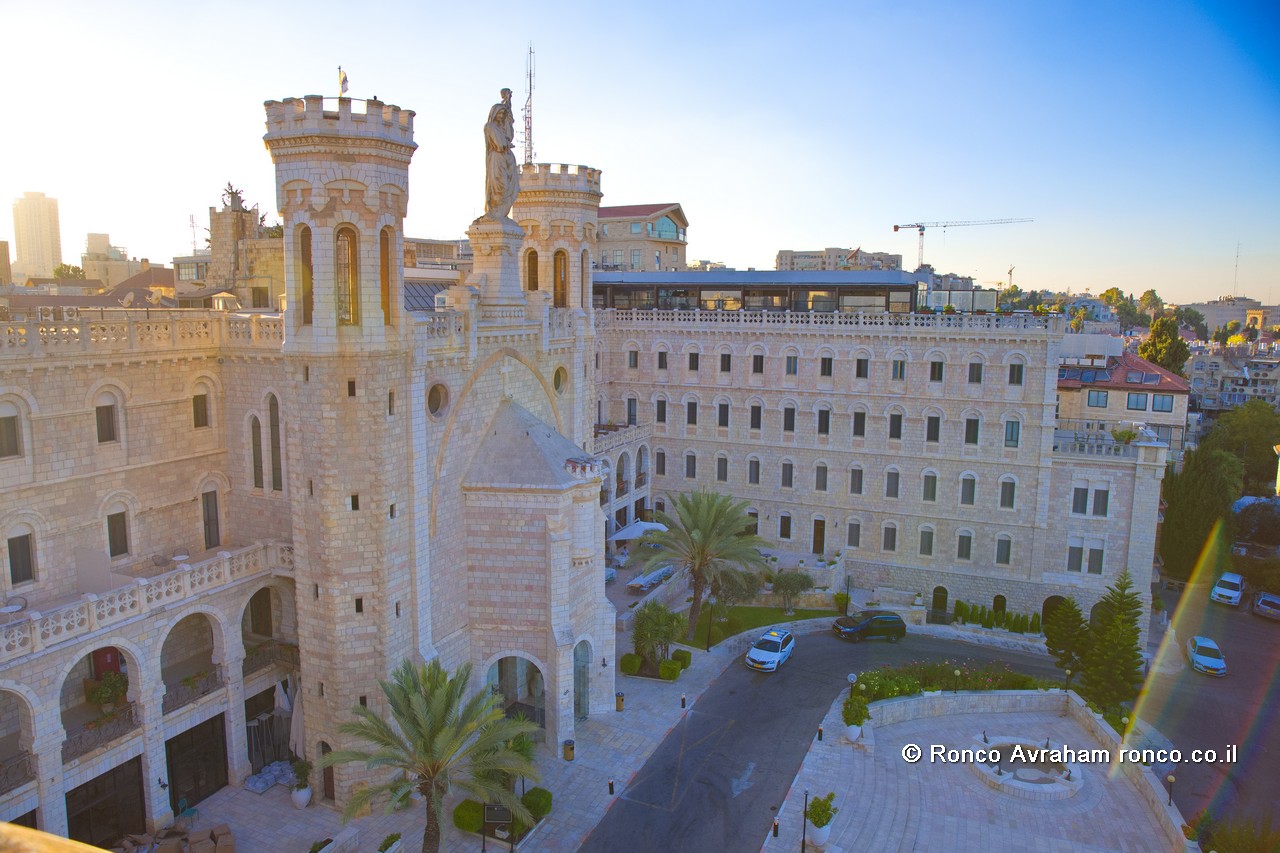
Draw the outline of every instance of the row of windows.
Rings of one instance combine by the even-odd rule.
[[[338,325],[361,326],[360,274],[359,263],[360,254],[359,235],[352,225],[340,225],[335,229],[333,246],[334,304]],[[296,278],[300,292],[302,325],[311,325],[314,318],[314,269],[312,253],[312,233],[310,227],[303,225],[297,231],[297,253],[295,261]],[[389,226],[381,230],[378,241],[380,302],[384,323],[391,323],[391,263],[393,231]]]
[[[1150,396],[1150,410],[1154,412],[1163,413],[1173,412],[1174,403],[1174,394],[1149,394],[1145,392],[1127,392],[1126,409],[1134,411],[1148,411],[1148,400]],[[1087,396],[1087,406],[1095,408],[1107,408],[1109,401],[1109,392],[1104,390],[1089,390]]]
[[[972,361],[967,364],[967,383],[972,384],[982,384],[984,380],[984,362]],[[1008,364],[1007,385],[1023,386],[1025,372],[1023,363]],[[944,381],[946,363],[939,360],[929,361],[929,382],[940,383]],[[896,381],[905,381],[907,377],[907,360],[894,358],[891,362],[891,378]],[[834,377],[834,357],[821,355],[818,359],[819,377]],[[855,360],[853,377],[859,379],[869,378],[870,358],[860,357]],[[799,376],[799,355],[789,354],[784,357],[785,374],[789,376]],[[765,354],[751,354],[751,374],[762,375],[765,371]],[[719,372],[729,374],[732,370],[733,355],[729,353],[719,353]],[[699,352],[688,352],[687,357],[687,369],[691,372],[699,372],[701,361]],[[639,369],[639,350],[628,350],[627,359],[628,369]],[[661,350],[656,353],[658,370],[668,370],[668,351]]]

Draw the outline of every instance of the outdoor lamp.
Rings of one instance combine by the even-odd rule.
[[[1173,806],[1172,793],[1175,781],[1175,777],[1173,774],[1169,774],[1166,778],[1167,778],[1169,794],[1168,805]]]

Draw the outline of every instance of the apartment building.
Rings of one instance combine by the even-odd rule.
[[[775,269],[779,271],[823,271],[846,270],[902,270],[902,256],[897,254],[864,251],[860,247],[853,249],[829,247],[821,250],[779,250],[776,256]]]
[[[1210,348],[1192,352],[1185,369],[1190,381],[1191,401],[1192,407],[1209,415],[1238,407],[1252,400],[1261,400],[1275,407],[1280,406],[1278,387],[1280,383],[1280,353],[1253,345],[1226,347],[1215,345]]]
[[[688,220],[681,206],[677,202],[606,207],[600,207],[598,213],[599,226],[595,255],[597,269],[611,271],[682,271],[687,268],[686,255]]]

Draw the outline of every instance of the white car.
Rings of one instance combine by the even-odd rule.
[[[1244,584],[1244,579],[1240,574],[1228,572],[1222,575],[1210,592],[1210,600],[1216,602],[1238,607],[1242,601]]]
[[[759,671],[775,671],[780,665],[788,660],[794,650],[795,644],[794,636],[787,630],[773,629],[764,634],[746,654],[745,663],[748,668]]]
[[[1224,677],[1227,673],[1227,667],[1221,651],[1215,642],[1207,637],[1195,636],[1186,641],[1186,653],[1193,670],[1218,677]]]

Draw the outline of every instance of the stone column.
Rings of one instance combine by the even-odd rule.
[[[141,756],[143,788],[148,831],[153,832],[171,825],[174,817],[167,790],[160,787],[159,780],[164,779],[168,783],[168,775],[162,702],[165,689],[162,681],[159,689],[140,697],[136,711],[144,735],[144,748]]]
[[[524,306],[525,298],[520,286],[518,263],[519,253],[525,237],[523,229],[508,218],[498,220],[482,217],[473,222],[467,232],[474,252],[473,273],[466,283],[479,288],[481,306]]]
[[[35,765],[39,803],[37,810],[38,825],[41,830],[56,835],[67,836],[68,829],[62,754],[63,737],[53,735],[34,742],[30,747]]]
[[[223,663],[225,680],[227,687],[227,704],[225,721],[227,729],[227,756],[229,764],[228,783],[239,788],[252,771],[247,749],[247,738],[245,712],[244,680],[242,675],[244,656],[242,652],[237,656],[227,658]]]

